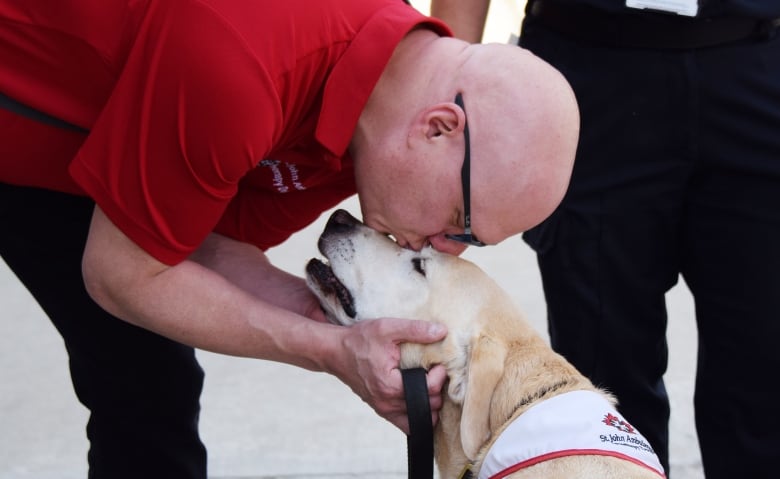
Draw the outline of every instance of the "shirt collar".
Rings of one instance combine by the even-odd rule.
[[[444,36],[451,36],[451,31],[443,22],[426,16],[401,2],[382,8],[368,20],[357,33],[344,53],[335,65],[325,84],[321,109],[314,137],[336,157],[342,157],[347,150],[360,115],[394,50],[403,37],[416,26],[423,25]]]

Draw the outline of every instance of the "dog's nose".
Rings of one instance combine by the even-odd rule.
[[[325,227],[324,234],[347,231],[350,230],[360,223],[360,221],[354,217],[348,212],[342,209],[338,209],[330,217]]]

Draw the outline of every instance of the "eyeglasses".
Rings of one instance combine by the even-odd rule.
[[[464,234],[446,234],[445,238],[465,244],[480,247],[487,246],[474,235],[471,228],[470,207],[470,138],[467,120],[464,129],[465,151],[464,160],[461,171],[462,189],[464,201]],[[461,93],[457,93],[454,102],[465,112],[465,108]]]

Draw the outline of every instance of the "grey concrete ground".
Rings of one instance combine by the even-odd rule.
[[[202,434],[210,452],[209,471],[212,478],[239,478],[340,479],[355,478],[398,479],[406,477],[406,446],[403,434],[377,416],[335,378],[269,362],[234,358],[200,352],[200,357],[207,375],[203,397]],[[86,478],[85,410],[77,401],[69,381],[66,357],[60,338],[34,302],[3,264],[0,263],[0,433],[0,479]],[[692,417],[692,381],[696,342],[691,300],[683,284],[669,293],[671,358],[667,381],[673,403],[672,428],[672,476],[676,479],[703,479]],[[478,263],[513,295],[516,301],[543,335],[545,326],[544,301],[532,251],[518,238],[513,238],[500,245],[466,252],[466,257]],[[269,252],[273,261],[291,272],[301,273],[306,260],[318,255],[315,245],[327,214],[314,225],[291,239],[288,243]],[[354,200],[343,204],[356,215],[360,214]]]
[[[348,479],[352,478],[399,479],[406,477],[406,436],[376,415],[335,378],[269,362],[232,358],[202,352],[198,353],[206,373],[201,430],[210,455],[209,474],[214,479]],[[0,260],[0,479],[73,479],[86,477],[86,410],[77,402],[69,380],[65,350],[58,335],[28,294]],[[691,407],[696,338],[690,296],[683,283],[668,294],[671,357],[667,383],[672,402],[672,478],[677,479],[703,479]],[[468,251],[464,256],[476,262],[509,291],[540,332],[545,335],[545,305],[532,251],[517,237],[498,246]],[[317,255],[315,244],[327,214],[313,226],[295,236],[288,243],[269,252],[273,261],[288,271],[300,274],[307,259]],[[504,41],[519,23],[521,2],[513,0],[493,0],[486,34],[487,41]],[[347,201],[344,206],[359,217],[355,201]],[[427,1],[412,1],[421,11],[427,11]]]

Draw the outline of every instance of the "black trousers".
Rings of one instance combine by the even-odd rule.
[[[537,252],[547,304],[552,345],[595,382],[617,394],[623,414],[647,437],[669,471],[668,421],[670,412],[663,376],[667,366],[667,317],[664,295],[683,275],[694,297],[699,344],[695,396],[695,419],[707,479],[742,477],[759,478],[777,477],[777,453],[780,449],[780,415],[778,411],[775,378],[780,368],[780,163],[780,39],[737,43],[713,48],[680,51],[597,47],[571,41],[526,18],[520,44],[556,66],[573,85],[581,110],[581,135],[571,186],[562,204],[547,222],[525,234],[525,239]]]
[[[203,373],[196,360],[193,349],[131,325],[108,314],[89,298],[85,290],[81,274],[81,259],[94,203],[89,199],[51,191],[0,184],[0,255],[36,299],[63,337],[68,354],[72,380],[78,399],[91,411],[86,433],[91,444],[88,456],[90,478],[206,478],[206,451],[198,436],[199,399],[203,381]]]

